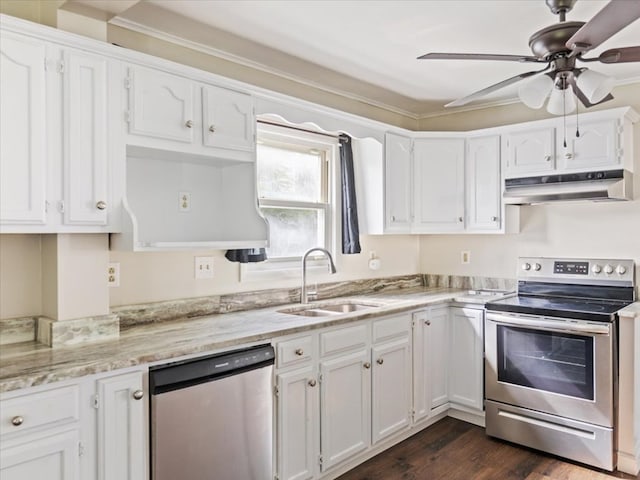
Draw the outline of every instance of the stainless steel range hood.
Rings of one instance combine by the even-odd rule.
[[[520,205],[566,201],[588,200],[595,201],[633,200],[633,183],[631,171],[621,170],[594,171],[571,174],[558,174],[532,177],[508,179],[505,180],[505,190],[503,196],[505,204]]]

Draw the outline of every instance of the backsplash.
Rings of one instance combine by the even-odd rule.
[[[168,321],[188,317],[196,317],[296,303],[300,301],[300,288],[283,288],[251,291],[123,306],[111,308],[109,335],[96,335],[104,330],[104,325],[97,323],[95,317],[56,322],[56,328],[64,330],[63,342],[47,341],[53,347],[78,344],[90,341],[105,340],[117,337],[117,328],[110,324],[115,317],[121,330],[148,323]],[[517,283],[515,279],[437,274],[417,274],[327,283],[317,285],[317,295],[314,299],[321,300],[345,296],[361,295],[391,290],[421,287],[436,288],[484,289],[515,290]],[[0,345],[32,341],[39,339],[43,341],[47,336],[37,330],[48,323],[46,317],[24,317],[11,319],[0,320]]]

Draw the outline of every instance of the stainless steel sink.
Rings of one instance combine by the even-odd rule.
[[[369,309],[378,308],[383,305],[379,304],[375,304],[356,302],[343,302],[339,303],[311,304],[279,310],[277,312],[300,316],[317,317],[328,316],[355,312]]]

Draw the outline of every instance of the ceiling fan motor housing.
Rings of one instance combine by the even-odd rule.
[[[576,0],[546,0],[547,5],[553,14],[563,14],[568,12],[572,9],[574,4],[575,4]]]
[[[552,60],[554,55],[561,52],[570,53],[566,46],[567,42],[586,22],[563,22],[546,27],[534,33],[529,40],[529,46],[536,57],[549,61]]]

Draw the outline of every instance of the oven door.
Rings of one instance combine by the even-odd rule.
[[[485,323],[485,387],[487,399],[606,427],[613,427],[614,389],[615,330],[612,324],[499,312],[487,312]]]

